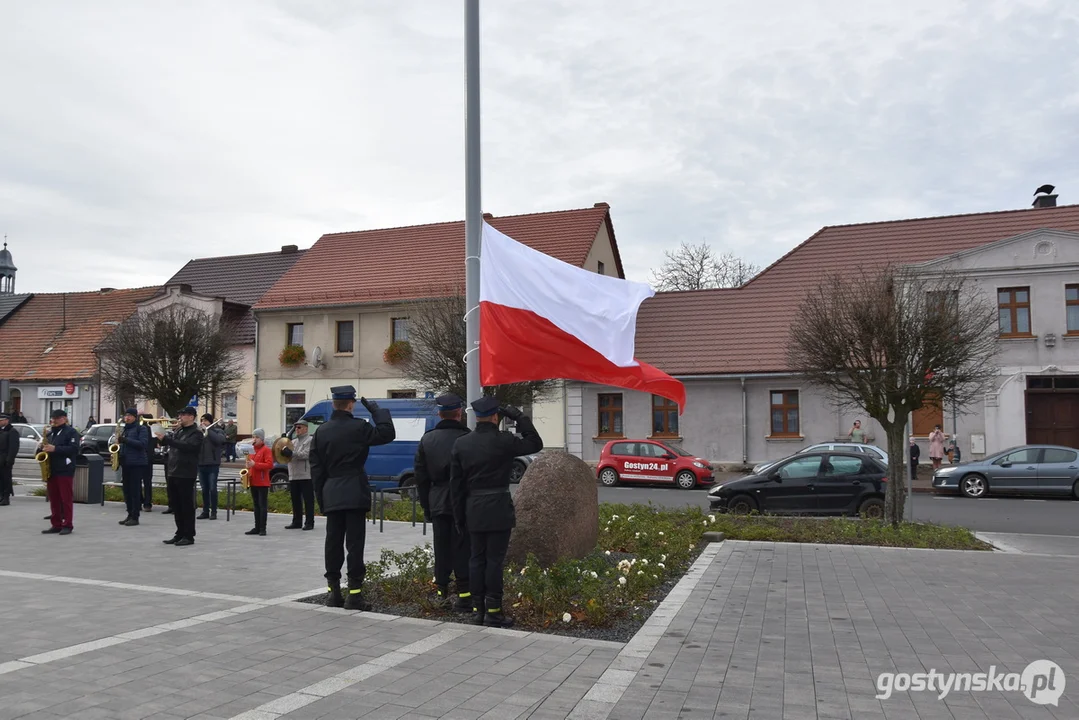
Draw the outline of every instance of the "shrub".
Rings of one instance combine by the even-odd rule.
[[[279,361],[282,366],[289,367],[297,367],[305,362],[306,356],[304,348],[298,345],[286,345],[279,355]]]

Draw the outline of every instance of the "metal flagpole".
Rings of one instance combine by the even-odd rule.
[[[465,0],[466,109],[466,204],[465,212],[466,252],[466,400],[470,403],[482,395],[479,368],[479,346],[480,330],[479,305],[479,279],[482,225],[481,194],[479,51],[479,0]],[[468,425],[475,428],[475,416],[468,407]]]

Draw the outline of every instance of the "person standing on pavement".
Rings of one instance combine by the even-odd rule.
[[[862,429],[860,420],[855,420],[848,435],[848,441],[865,445],[867,437],[866,431]]]
[[[917,479],[917,470],[920,458],[920,448],[917,444],[914,436],[910,436],[909,441],[910,473],[912,481]]]
[[[328,583],[326,605],[366,611],[372,607],[361,596],[366,569],[363,559],[366,527],[365,515],[371,508],[371,492],[364,466],[371,446],[391,443],[396,436],[389,411],[361,396],[360,401],[372,416],[372,423],[352,416],[357,394],[352,386],[331,387],[333,410],[330,419],[319,428],[312,441],[310,463],[315,495],[326,520],[325,575]],[[347,553],[348,599],[343,599],[340,586],[341,569],[346,560]]]
[[[195,424],[197,413],[196,408],[188,406],[179,412],[179,426],[162,438],[161,443],[168,448],[166,476],[166,481],[169,503],[173,511],[176,525],[176,535],[162,542],[179,546],[186,546],[194,544],[195,534],[195,485],[198,474],[199,454],[202,446],[203,434]]]
[[[155,458],[155,450],[159,445],[160,437],[165,431],[158,426],[151,427],[144,422],[141,423],[149,429],[149,439],[146,450],[147,463],[142,480],[142,511],[150,513],[153,508],[153,482]]]
[[[932,465],[934,471],[940,468],[944,454],[944,444],[946,437],[942,430],[940,425],[935,425],[934,429],[929,436],[929,455]]]
[[[234,421],[230,419],[224,428],[225,438],[225,461],[232,462],[236,460],[236,449],[238,430]]]
[[[451,455],[455,441],[471,432],[462,421],[463,399],[451,392],[436,398],[440,422],[420,439],[414,462],[414,472],[421,505],[433,528],[435,585],[441,602],[449,603],[448,589],[451,570],[454,576],[458,598],[453,606],[455,610],[467,612],[473,608],[469,575],[470,553],[470,539],[467,532],[457,532],[450,494],[450,477]]]
[[[257,427],[252,434],[253,451],[246,459],[246,467],[249,473],[249,488],[253,503],[255,526],[244,534],[249,535],[267,536],[266,530],[268,514],[268,495],[271,484],[270,475],[274,463],[271,449],[265,445],[265,431]]]
[[[5,413],[0,413],[0,506],[10,506],[10,499],[13,494],[13,466],[20,447],[20,438],[18,433],[11,427],[9,415]]]
[[[293,515],[292,523],[285,526],[285,529],[293,529],[314,530],[314,493],[309,460],[312,438],[309,432],[309,423],[301,420],[294,424],[295,432],[292,449],[286,448],[281,452],[288,459],[289,485]]]
[[[42,450],[48,454],[49,466],[49,478],[47,482],[52,513],[50,517],[51,527],[41,532],[44,534],[56,534],[67,535],[73,533],[73,480],[80,441],[80,437],[77,431],[69,425],[66,410],[56,409],[51,412],[52,427],[42,444]]]
[[[957,436],[951,440],[951,460],[952,464],[961,464],[961,452]]]
[[[217,520],[218,494],[217,486],[219,475],[222,453],[226,440],[225,432],[219,427],[213,426],[214,420],[211,414],[207,413],[202,415],[200,422],[204,435],[200,452],[198,469],[202,498],[202,511],[196,518]]]
[[[139,422],[138,413],[135,408],[127,408],[123,417],[124,425],[116,442],[120,445],[119,460],[121,469],[123,494],[128,516],[118,524],[126,526],[138,526],[142,499],[143,482],[147,469],[147,456],[146,449],[150,442],[150,433],[148,428]]]
[[[510,491],[514,457],[540,452],[543,442],[531,419],[516,408],[499,406],[497,398],[485,396],[471,403],[477,422],[475,431],[456,439],[451,455],[451,500],[458,532],[469,532],[471,551],[469,572],[475,624],[509,628],[514,622],[505,615],[503,608],[503,571],[511,533],[515,523],[515,512]],[[500,415],[514,421],[522,437],[499,429]]]

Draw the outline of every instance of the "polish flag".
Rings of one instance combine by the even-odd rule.
[[[480,284],[480,373],[483,386],[552,379],[568,379],[649,392],[671,400],[684,409],[685,385],[652,366],[634,359],[636,319],[640,304],[655,293],[648,285],[594,273],[561,261],[511,239],[485,222],[482,229]]]

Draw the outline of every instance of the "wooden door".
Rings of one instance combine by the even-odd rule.
[[[1027,412],[1027,444],[1041,444],[1062,445],[1079,449],[1079,392],[1058,392],[1044,392],[1028,391],[1026,400]]]

